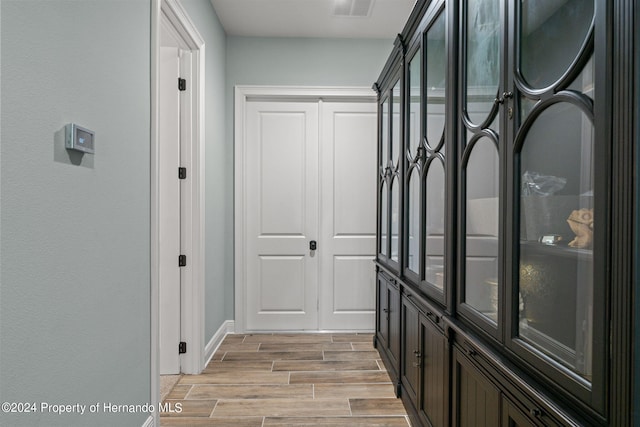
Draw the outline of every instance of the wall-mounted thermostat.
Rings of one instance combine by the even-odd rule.
[[[92,131],[79,126],[71,123],[66,125],[66,141],[65,148],[92,154],[95,153],[95,133]]]

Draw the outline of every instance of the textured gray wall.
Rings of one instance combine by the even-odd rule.
[[[1,176],[0,337],[0,401],[19,402],[144,404],[150,401],[150,248],[150,0],[3,0],[1,4]],[[37,413],[16,415],[0,414],[0,425],[87,426],[142,425],[149,415],[144,413],[112,415],[60,415]],[[65,151],[63,126],[70,121],[96,131],[96,154],[80,156]]]
[[[205,150],[206,166],[206,176],[205,189],[206,193],[205,254],[205,346],[225,320],[233,320],[233,307],[225,308],[225,294],[229,288],[233,289],[233,233],[232,203],[227,204],[229,200],[233,200],[233,183],[232,164],[228,160],[233,152],[233,146],[225,145],[225,114],[233,114],[225,112],[225,84],[226,38],[225,33],[209,0],[181,0],[182,4],[205,41],[205,100],[206,146]]]

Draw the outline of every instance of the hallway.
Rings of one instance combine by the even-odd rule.
[[[373,334],[248,334],[228,335],[202,374],[182,377],[164,401],[173,408],[182,407],[182,413],[162,413],[161,426],[310,426],[314,425],[375,426],[409,426],[406,413],[399,399],[395,398],[391,381],[372,343]]]

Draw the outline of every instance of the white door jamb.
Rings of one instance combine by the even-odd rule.
[[[179,35],[190,54],[190,76],[185,76],[191,95],[188,108],[192,114],[188,131],[183,134],[182,166],[187,167],[187,181],[183,185],[182,201],[185,205],[182,228],[185,235],[183,239],[183,252],[187,255],[188,267],[182,273],[183,284],[182,289],[181,318],[183,337],[187,344],[187,353],[182,355],[181,372],[189,374],[199,374],[204,367],[204,241],[205,201],[204,197],[205,171],[204,73],[205,69],[205,45],[195,26],[178,0],[152,0],[151,75],[151,242],[151,403],[157,405],[159,398],[159,261],[158,253],[159,171],[158,147],[159,111],[158,95],[160,34],[161,19],[166,19]],[[156,415],[156,425],[160,421]]]

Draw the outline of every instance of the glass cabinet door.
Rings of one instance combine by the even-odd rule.
[[[464,11],[462,15],[463,40],[462,116],[461,138],[462,161],[461,168],[462,202],[461,206],[464,235],[461,243],[464,260],[461,267],[462,280],[459,298],[460,311],[493,335],[498,336],[500,281],[499,265],[500,261],[499,240],[501,236],[500,227],[501,142],[499,136],[500,114],[499,90],[501,79],[501,41],[504,34],[502,14],[499,0],[468,0],[464,2]]]
[[[422,198],[421,189],[422,171],[424,164],[424,147],[421,134],[422,128],[422,115],[421,80],[422,58],[421,51],[419,48],[409,61],[407,81],[408,81],[408,108],[407,112],[408,140],[406,149],[407,173],[407,189],[406,196],[407,216],[406,269],[405,273],[413,282],[419,282],[421,262],[420,264],[422,237]]]
[[[410,97],[407,107],[408,140],[406,149],[407,179],[406,205],[407,209],[407,265],[406,274],[410,280],[419,285],[426,293],[444,304],[445,234],[446,182],[445,178],[446,150],[445,134],[446,120],[446,96],[445,98],[447,67],[446,36],[446,10],[442,8],[430,20],[420,40],[419,47],[409,59],[407,77],[409,84],[408,92]]]
[[[391,120],[391,174],[392,174],[390,187],[391,221],[390,235],[391,243],[391,248],[390,259],[395,262],[399,262],[399,257],[400,241],[399,237],[400,233],[400,175],[400,165],[401,133],[401,103],[402,99],[401,92],[401,81],[398,79],[392,90],[391,97],[392,101]]]
[[[592,38],[595,6],[593,1],[581,0],[522,2],[519,11],[518,41],[520,74],[513,77],[517,92],[514,152],[514,181],[519,185],[514,189],[519,196],[514,202],[514,210],[519,211],[519,227],[513,231],[519,238],[515,250],[514,275],[517,279],[512,296],[514,324],[513,336],[516,350],[530,360],[541,360],[566,377],[569,388],[582,398],[587,400],[594,383],[601,383],[603,372],[593,354],[604,355],[602,324],[602,302],[597,299],[596,275],[597,261],[605,259],[607,251],[602,239],[605,217],[605,201],[596,184],[604,161],[597,153],[594,109],[597,105],[594,88],[595,80]]]
[[[389,152],[390,148],[389,141],[389,124],[390,98],[383,100],[380,109],[380,136],[379,159],[379,204],[379,244],[378,253],[384,258],[389,258],[389,252],[388,235],[389,225],[388,219],[389,217],[388,192],[389,187],[388,182],[390,176],[389,157]]]
[[[399,248],[400,242],[400,176],[401,124],[401,80],[398,79],[391,90],[385,92],[380,108],[380,118],[379,189],[379,222],[379,229],[380,233],[378,253],[380,258],[386,262],[398,263],[400,254]]]
[[[445,229],[445,210],[446,206],[445,193],[445,171],[446,143],[445,139],[446,111],[446,96],[445,98],[447,67],[446,40],[446,12],[443,8],[438,15],[434,18],[424,35],[423,42],[425,54],[425,86],[424,90],[425,108],[425,127],[423,140],[426,156],[424,171],[425,204],[424,237],[424,265],[423,286],[427,287],[427,291],[435,291],[435,296],[444,303],[444,287],[445,255],[444,251]]]
[[[388,258],[389,249],[388,238],[388,216],[389,209],[388,200],[388,187],[386,179],[382,178],[381,182],[380,195],[380,234],[379,232],[380,240],[380,245],[379,252],[383,257]]]

